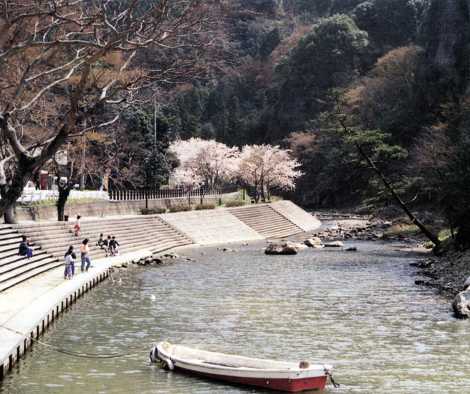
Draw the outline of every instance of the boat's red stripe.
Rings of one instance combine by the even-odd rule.
[[[194,375],[201,376],[216,380],[220,380],[237,384],[261,387],[282,391],[291,392],[300,392],[302,391],[319,389],[323,390],[326,385],[327,377],[325,376],[297,379],[270,379],[272,380],[258,378],[238,377],[222,375],[216,375],[175,367],[175,369]]]

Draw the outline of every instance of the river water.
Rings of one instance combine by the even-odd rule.
[[[287,360],[308,360],[335,365],[335,378],[342,384],[341,389],[327,388],[326,393],[470,393],[470,323],[452,319],[448,301],[437,296],[430,290],[414,285],[414,269],[408,265],[417,257],[391,245],[361,242],[357,254],[334,250],[306,250],[295,256],[266,257],[262,251],[263,243],[239,247],[236,253],[225,253],[214,248],[187,249],[183,253],[196,261],[180,261],[170,265],[130,270],[114,274],[114,281],[107,281],[85,296],[62,317],[42,339],[65,350],[88,353],[127,353],[125,358],[102,360],[71,357],[37,345],[0,386],[0,393],[253,393],[264,391],[221,384],[163,371],[148,363],[148,351],[153,343],[162,340],[230,353]]]

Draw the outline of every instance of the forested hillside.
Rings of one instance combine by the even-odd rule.
[[[295,196],[298,201],[312,207],[341,207],[362,204],[373,206],[388,205],[391,201],[388,193],[357,151],[354,143],[360,143],[404,199],[414,206],[426,206],[443,213],[451,223],[458,220],[469,200],[468,99],[468,66],[469,2],[456,0],[375,0],[363,1],[241,0],[232,3],[227,26],[231,56],[222,75],[182,87],[174,102],[165,110],[174,119],[174,128],[181,137],[199,136],[241,146],[248,143],[274,143],[290,148],[302,163],[304,175],[298,184]],[[338,116],[347,120],[348,136],[338,124]]]
[[[0,123],[3,144],[0,151],[1,212],[11,209],[27,181],[36,177],[41,169],[55,164],[50,159],[67,144],[69,159],[68,177],[84,187],[98,188],[105,178],[118,187],[142,187],[163,185],[179,162],[167,151],[174,140],[201,137],[241,148],[245,145],[267,143],[289,149],[302,166],[295,174],[301,174],[292,197],[305,206],[320,208],[388,206],[392,201],[382,179],[388,180],[401,199],[412,207],[425,207],[443,215],[451,227],[463,229],[468,223],[470,194],[469,169],[470,157],[468,72],[469,68],[470,0],[212,0],[144,1],[136,3],[123,0],[99,8],[94,2],[83,1],[72,4],[62,1],[26,6],[10,1],[1,4],[0,81],[3,91],[0,100]]]

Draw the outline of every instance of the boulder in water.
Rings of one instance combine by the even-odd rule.
[[[456,317],[458,318],[465,319],[470,317],[470,289],[467,289],[467,290],[460,292],[455,298],[452,304],[453,309]]]
[[[154,264],[162,264],[163,262],[163,260],[158,256],[154,256],[152,261],[153,261]]]
[[[304,244],[309,247],[314,248],[323,248],[324,246],[322,240],[318,237],[314,237],[304,241]]]
[[[294,243],[289,242],[285,242],[283,243],[273,243],[269,244],[265,250],[265,254],[270,255],[294,255],[298,253],[298,251]]]
[[[323,246],[328,247],[334,247],[339,248],[344,246],[344,243],[340,241],[335,241],[333,242],[327,243]]]
[[[470,285],[470,276],[469,276],[464,283],[464,290],[465,290],[469,289]]]

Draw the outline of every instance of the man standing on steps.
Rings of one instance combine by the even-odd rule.
[[[90,250],[89,245],[88,246],[89,241],[87,237],[86,239],[84,239],[81,246],[80,245],[81,263],[81,272],[88,271],[89,268],[91,264],[91,261],[89,255]]]

